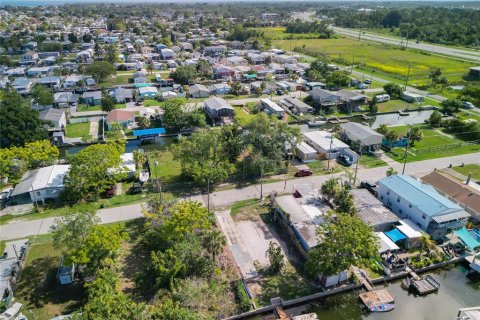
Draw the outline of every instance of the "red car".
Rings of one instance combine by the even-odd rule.
[[[313,174],[311,170],[309,169],[301,169],[299,170],[295,173],[295,177],[299,177],[310,176]]]

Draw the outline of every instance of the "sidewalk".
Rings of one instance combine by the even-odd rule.
[[[458,166],[463,163],[468,164],[480,162],[480,153],[472,153],[463,155],[420,161],[406,164],[405,174],[420,177],[436,169],[441,169],[449,167],[449,165]],[[36,220],[24,221],[16,221],[4,225],[0,225],[0,241],[21,238],[48,233],[50,226],[52,226],[55,218],[45,218]],[[228,206],[237,201],[251,199],[256,197],[260,197],[260,184],[239,188],[214,192],[210,194],[211,207],[219,209]],[[263,195],[264,197],[273,192],[282,193],[291,192],[294,186],[299,183],[308,184],[315,188],[319,188],[325,181],[333,177],[340,177],[342,173],[337,173],[330,175],[305,177],[300,179],[290,179],[284,189],[284,181],[272,183],[267,183],[263,185]],[[110,223],[134,219],[142,217],[142,204],[133,204],[129,205],[99,210],[97,214],[100,218],[102,223]],[[369,169],[359,169],[357,176],[358,181],[367,180],[377,180],[385,177],[388,166]],[[387,163],[401,174],[404,165],[386,159]],[[186,198],[197,201],[205,205],[207,197],[204,195],[197,195]]]

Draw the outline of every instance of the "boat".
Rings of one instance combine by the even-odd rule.
[[[376,306],[370,306],[369,309],[372,312],[387,312],[392,310],[395,308],[395,304],[393,303],[386,303],[388,304],[384,304]]]
[[[368,120],[372,118],[372,117],[365,114],[363,114],[362,117],[364,120]]]
[[[316,120],[314,121],[310,121],[306,124],[310,127],[318,127],[323,125],[326,124],[326,121]]]
[[[147,171],[142,171],[144,172],[140,172],[139,177],[139,181],[143,184],[148,181],[149,177],[149,172]]]
[[[400,110],[396,112],[401,116],[407,116],[410,114],[408,112],[402,111],[401,112]]]

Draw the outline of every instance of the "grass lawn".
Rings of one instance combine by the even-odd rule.
[[[469,111],[463,111],[463,110],[456,114],[456,115],[459,119],[463,120],[472,119],[476,120],[479,125],[480,123],[480,113],[476,113],[478,112],[467,110]]]
[[[454,170],[466,176],[467,176],[470,174],[472,174],[472,178],[478,180],[480,180],[480,165],[476,164],[468,164],[461,167],[453,167]]]
[[[153,99],[147,99],[143,101],[143,105],[146,107],[155,106],[160,106],[161,104],[162,103],[158,101]]]
[[[82,304],[85,298],[85,291],[82,285],[75,284],[62,286],[57,283],[56,276],[57,269],[60,263],[60,251],[53,248],[53,243],[47,240],[47,242],[39,241],[34,241],[29,248],[25,266],[19,279],[17,289],[15,292],[15,298],[24,305],[24,310],[31,309],[37,320],[45,320],[61,314],[68,314],[79,308]],[[27,314],[29,312],[23,311]]]
[[[393,99],[382,103],[378,103],[378,112],[389,112],[408,109],[412,109],[416,108],[416,106],[412,104],[406,102],[402,100]]]
[[[163,148],[159,150],[148,150],[148,156],[151,175],[152,173],[152,178],[155,178],[155,171],[162,184],[177,183],[188,181],[190,180],[186,177],[182,176],[181,171],[181,166],[180,161],[174,160],[172,152],[167,148]],[[154,164],[157,160],[158,165]]]
[[[360,162],[359,164],[361,165],[365,168],[371,168],[387,166],[387,163],[382,160],[379,158],[369,154],[363,154],[361,158],[360,157]]]
[[[310,162],[306,163],[306,165],[310,168],[314,175],[319,175],[336,173],[342,171],[342,166],[338,164],[335,160],[330,160],[330,164],[329,169],[327,172],[328,161],[323,161],[317,160]]]
[[[115,140],[124,139],[124,137],[121,131],[122,130],[109,130],[105,132],[105,137],[108,139]]]
[[[253,29],[263,33],[268,38],[277,40],[280,39],[314,39],[318,38],[319,35],[315,33],[309,33],[305,34],[301,33],[297,34],[298,33],[286,33],[284,27],[264,27],[260,28],[251,28]],[[293,43],[292,45],[292,50],[293,48]]]
[[[411,162],[416,161],[444,157],[457,155],[476,152],[480,152],[480,145],[471,145],[447,149],[443,149],[433,148],[436,146],[450,145],[462,142],[461,140],[444,135],[438,131],[431,128],[429,125],[415,125],[421,128],[423,135],[423,139],[415,144],[413,147],[409,148],[409,153],[407,158],[407,162]],[[403,161],[404,149],[402,148],[394,148],[388,155],[397,161]],[[409,126],[400,126],[398,127],[392,127],[391,130],[393,130],[404,136],[408,132]]]
[[[66,129],[66,136],[70,138],[81,137],[83,141],[91,139],[91,137],[89,133],[90,131],[90,122],[83,122],[81,123],[77,123],[67,124]]]
[[[232,217],[234,217],[239,213],[242,211],[250,210],[254,207],[259,205],[260,204],[260,200],[256,198],[252,199],[250,199],[238,201],[232,204],[230,213]]]
[[[410,80],[418,84],[426,84],[428,81],[428,74],[430,69],[441,65],[442,75],[446,76],[450,81],[460,81],[473,64],[443,57],[437,56],[411,49],[401,50],[397,47],[384,44],[368,43],[346,38],[339,38],[337,39],[300,39],[292,41],[290,40],[279,39],[272,41],[275,47],[287,50],[298,48],[303,53],[314,56],[318,54],[325,54],[331,58],[336,59],[350,63],[355,55],[355,61],[364,65],[364,69],[386,74],[398,79],[404,79],[408,72],[409,62],[411,65]],[[276,35],[282,32],[279,30],[275,30]],[[261,28],[266,30],[268,34],[270,28]]]
[[[101,110],[101,106],[99,105],[90,106],[85,104],[79,104],[77,107],[77,112],[92,111],[99,111]]]
[[[244,126],[248,124],[255,116],[256,115],[245,112],[244,107],[240,106],[234,106],[235,110],[235,117],[238,122],[241,126]]]

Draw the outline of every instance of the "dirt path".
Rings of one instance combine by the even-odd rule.
[[[98,138],[99,122],[95,121],[91,122],[90,123],[89,135],[92,137],[93,140],[97,140]]]

